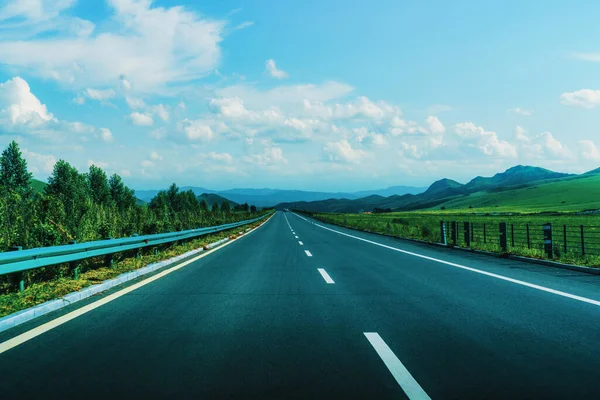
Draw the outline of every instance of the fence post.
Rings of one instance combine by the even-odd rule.
[[[530,228],[529,224],[526,224],[526,229],[527,243],[528,249],[531,249],[530,229]]]
[[[23,271],[16,273],[19,284],[19,292],[23,292],[25,288],[25,275]],[[12,251],[20,251],[22,250],[22,246],[12,246],[7,250]]]
[[[582,256],[585,256],[585,249],[584,232],[584,225],[582,225],[580,226],[581,238],[581,246]]]
[[[456,221],[452,221],[451,224],[451,234],[452,244],[455,245],[457,244],[457,223]]]
[[[441,221],[440,224],[440,241],[443,245],[447,245],[447,240],[446,225],[445,221]]]
[[[514,224],[511,224],[511,247],[515,248],[515,244],[514,229]]]
[[[465,222],[464,225],[464,238],[466,247],[470,247],[471,243],[471,227],[469,222]]]
[[[483,226],[483,238],[484,244],[487,244],[487,230],[486,223],[484,223]]]
[[[543,226],[544,234],[544,248],[548,258],[553,259],[553,240],[552,223],[548,223]]]
[[[78,261],[73,261],[69,262],[69,267],[72,272],[73,272],[73,276],[75,280],[79,279],[80,269]],[[76,240],[72,240],[68,242],[69,245],[73,245],[77,243],[77,241]]]
[[[501,250],[503,253],[507,253],[507,223],[505,222],[501,222],[499,226],[500,236],[499,241]]]
[[[474,238],[474,225],[471,221],[470,226],[470,243],[473,243],[475,241]]]
[[[567,225],[564,225],[563,228],[563,241],[564,247],[563,245],[564,253],[565,255],[567,252]]]

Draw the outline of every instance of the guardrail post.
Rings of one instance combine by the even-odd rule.
[[[465,222],[464,225],[464,238],[466,247],[470,247],[471,243],[471,226],[469,222]]]
[[[511,247],[515,248],[515,243],[514,228],[514,224],[511,224]]]
[[[504,254],[508,252],[507,235],[507,223],[505,222],[501,222],[499,226],[500,236],[499,241],[501,250]]]
[[[69,263],[69,267],[72,272],[73,272],[73,276],[75,280],[79,279],[80,271],[79,263],[76,261],[72,261],[70,262]],[[77,243],[77,241],[76,240],[72,240],[68,242],[69,245],[73,245]]]
[[[457,223],[456,221],[452,221],[451,224],[451,236],[452,244],[455,245],[457,244]]]
[[[447,238],[446,225],[445,221],[441,221],[440,224],[440,243],[444,244],[442,245],[447,245]]]
[[[580,226],[581,242],[581,248],[582,256],[585,256],[585,248],[584,231],[584,225],[582,225]]]
[[[112,268],[113,266],[113,253],[112,253],[105,255],[105,262],[107,267]],[[106,240],[111,240],[114,238],[110,237],[107,237]]]
[[[20,272],[16,274],[19,285],[19,292],[23,292],[25,288],[25,276],[24,272]],[[22,246],[12,246],[7,250],[12,251],[20,251],[22,250]]]
[[[139,248],[135,250],[135,258],[138,259],[141,257],[141,249]],[[136,233],[135,233],[131,236],[133,237],[137,237],[140,235]]]
[[[530,228],[529,224],[526,224],[526,236],[528,249],[531,249],[531,241],[530,232]]]
[[[548,223],[543,226],[544,238],[544,249],[549,259],[553,259],[553,236],[552,223]]]

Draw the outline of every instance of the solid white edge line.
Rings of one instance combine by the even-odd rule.
[[[597,306],[600,306],[600,301],[591,299],[535,284],[511,278],[497,274],[446,261],[400,249],[348,234],[314,223],[313,224],[323,229],[345,236],[405,254],[450,266],[487,276],[545,292]],[[296,214],[293,214],[306,221],[311,222]]]
[[[161,278],[186,266],[217,251],[222,249],[253,232],[267,223],[272,218],[269,218],[257,228],[238,238],[231,240],[209,252],[203,253],[198,256],[159,273],[144,280],[121,290],[62,316],[0,343],[0,354],[5,352],[30,340],[61,325],[123,296],[135,290]]]
[[[364,332],[365,336],[377,353],[409,399],[414,400],[431,400],[431,399],[389,347],[383,340],[377,332]]]
[[[318,271],[321,275],[327,284],[335,284],[335,283],[328,273],[322,268],[317,268]]]
[[[312,257],[313,256],[310,251],[306,250],[305,251],[305,252],[308,257]]]

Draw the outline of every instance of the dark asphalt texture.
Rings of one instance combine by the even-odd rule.
[[[432,399],[600,399],[600,307],[376,246],[326,230],[289,213],[285,214],[300,239],[290,233],[284,214],[279,211],[268,223],[249,235],[189,265],[1,354],[0,359],[0,399],[214,398],[301,399],[331,398],[388,399],[407,398],[363,333],[377,332]],[[394,247],[600,301],[600,277],[596,276],[427,246],[332,226],[337,230]],[[327,285],[316,268],[324,268],[336,283]],[[17,329],[0,336],[0,342],[21,332]]]

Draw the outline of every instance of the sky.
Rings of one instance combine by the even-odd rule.
[[[65,159],[84,173],[92,163],[120,176],[134,189],[161,189],[175,181],[179,186],[198,186],[218,190],[239,187],[337,191],[367,190],[397,185],[426,186],[443,177],[465,182],[478,175],[489,176],[518,164],[539,166],[562,172],[580,173],[600,167],[600,1],[512,1],[304,0],[300,2],[269,0],[156,0],[13,0],[0,2],[0,146],[4,149],[11,140],[18,141],[36,179],[46,180],[57,160]]]

